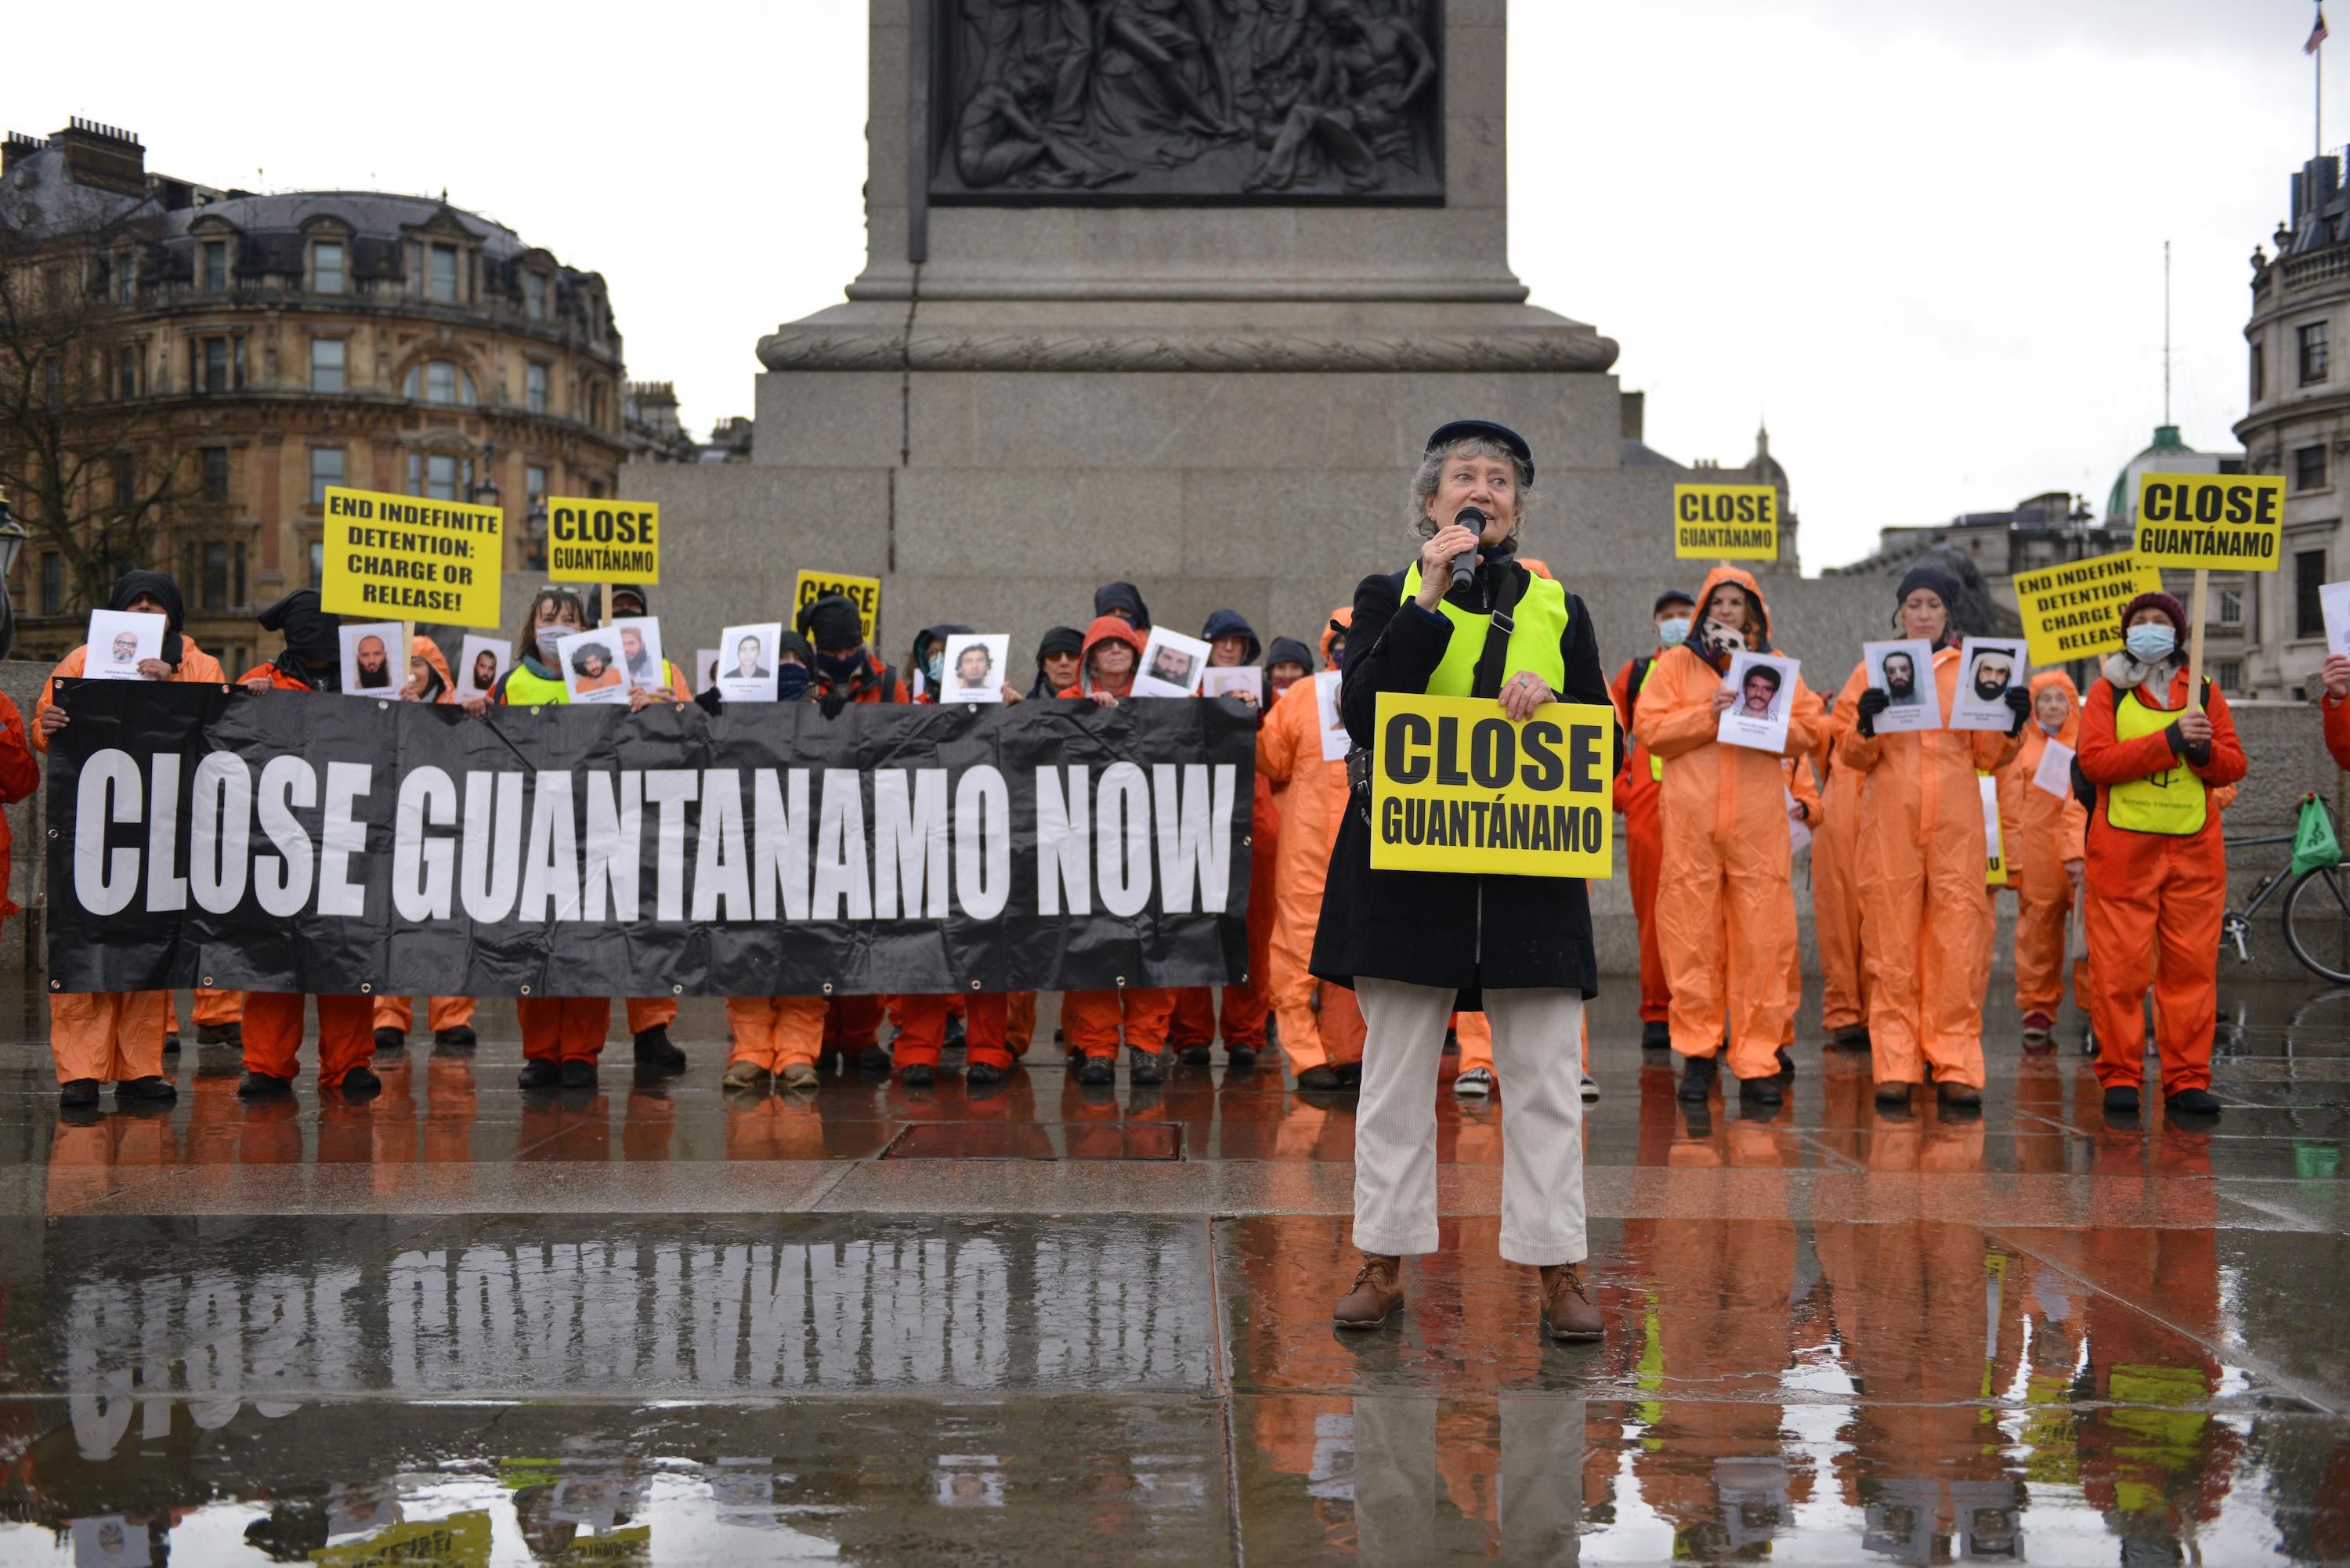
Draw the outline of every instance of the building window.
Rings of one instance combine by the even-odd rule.
[[[201,286],[205,293],[224,292],[227,286],[227,243],[224,240],[210,240],[200,243],[201,267]]]
[[[2237,694],[2241,692],[2241,660],[2230,659],[2214,660],[2212,680],[2223,693]]]
[[[2303,386],[2324,382],[2329,377],[2329,354],[2326,322],[2321,321],[2301,326],[2297,330],[2300,382]]]
[[[458,254],[455,245],[434,243],[430,248],[430,297],[437,301],[455,302],[458,298]]]
[[[61,556],[56,552],[45,552],[40,558],[40,594],[41,614],[55,615],[61,612],[63,604],[62,566]]]
[[[230,456],[229,448],[216,446],[201,449],[201,498],[204,503],[222,504],[229,499]]]
[[[314,392],[338,393],[345,389],[345,343],[341,338],[313,338],[311,345],[311,389]]]
[[[527,410],[544,415],[548,409],[548,367],[543,363],[532,362],[525,366],[525,398]]]
[[[322,241],[315,244],[312,252],[312,286],[314,291],[324,294],[339,294],[345,292],[344,247],[341,243]]]
[[[129,508],[133,505],[137,488],[136,462],[130,453],[121,452],[115,455],[113,465],[113,504],[118,508]]]
[[[547,493],[547,470],[542,465],[528,465],[525,469],[525,489],[527,497],[534,502],[543,499]]]
[[[2296,449],[2293,454],[2293,486],[2297,491],[2322,488],[2327,483],[2327,452],[2323,443]]]
[[[2326,553],[2322,549],[2297,551],[2294,556],[2294,604],[2295,637],[2303,639],[2324,637],[2325,628],[2320,590],[2326,578]]]
[[[468,498],[473,482],[473,460],[441,454],[411,453],[408,458],[408,493],[442,501],[454,501]]]
[[[2256,402],[2265,398],[2265,358],[2263,343],[2255,342],[2251,345],[2250,357],[2250,400]]]
[[[136,252],[125,251],[117,254],[114,265],[115,296],[118,302],[125,305],[134,303],[136,296]]]
[[[197,582],[199,606],[208,609],[224,609],[229,603],[229,545],[224,542],[211,542],[202,545]]]
[[[124,400],[139,396],[140,383],[140,354],[136,347],[125,346],[118,349],[116,369],[117,396]]]
[[[526,317],[534,321],[545,321],[547,317],[547,279],[545,275],[534,272],[525,274]]]
[[[200,389],[207,393],[224,392],[229,389],[230,366],[230,351],[229,339],[223,337],[210,337],[201,340],[199,345],[200,365]]]
[[[2229,627],[2240,627],[2243,619],[2243,595],[2241,587],[2220,587],[2213,589],[2216,604],[2216,620],[2219,625]]]
[[[411,369],[405,382],[404,394],[412,400],[420,399],[431,404],[473,406],[476,401],[475,383],[470,375],[450,361],[433,360]]]
[[[343,448],[317,447],[310,449],[310,502],[312,505],[324,506],[326,489],[343,485],[345,479],[345,453]]]

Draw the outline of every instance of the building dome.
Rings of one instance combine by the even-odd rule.
[[[2212,462],[2186,444],[2180,437],[2178,426],[2166,424],[2156,427],[2152,443],[2127,462],[2117,475],[2108,497],[2104,519],[2109,523],[2129,521],[2134,515],[2138,480],[2144,473],[2168,468],[2182,468],[2188,472],[2206,472]],[[2180,463],[2180,458],[2203,458],[2201,463]]]

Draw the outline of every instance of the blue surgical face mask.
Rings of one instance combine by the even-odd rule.
[[[1681,645],[1686,639],[1691,626],[1690,619],[1683,616],[1667,619],[1659,626],[1658,632],[1659,642],[1662,647],[1670,648]]]
[[[777,699],[783,701],[797,701],[805,696],[811,680],[811,672],[804,666],[795,663],[783,663],[776,671]]]
[[[924,661],[923,670],[929,682],[934,687],[942,683],[943,655],[942,650],[931,652]]]
[[[2126,646],[2130,656],[2139,663],[2147,664],[2158,662],[2168,658],[2176,648],[2176,629],[2166,624],[2146,624],[2128,628],[2126,634]]]

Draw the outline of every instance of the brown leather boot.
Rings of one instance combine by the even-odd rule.
[[[1335,1305],[1333,1318],[1335,1326],[1344,1329],[1369,1329],[1380,1326],[1404,1300],[1399,1282],[1400,1258],[1394,1256],[1366,1253],[1350,1292]]]
[[[1543,1311],[1550,1338],[1560,1341],[1596,1341],[1604,1337],[1605,1319],[1590,1298],[1575,1264],[1540,1266]]]

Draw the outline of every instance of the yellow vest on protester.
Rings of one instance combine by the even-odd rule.
[[[529,706],[569,703],[570,698],[561,678],[538,675],[527,663],[517,662],[504,679],[504,701],[510,706]]]
[[[2182,762],[2158,774],[2110,786],[2106,790],[2107,821],[2113,826],[2132,831],[2169,836],[2190,836],[2201,831],[2207,820],[2208,788]],[[2116,701],[2115,714],[2116,739],[2125,742],[2162,732],[2179,716],[2177,711],[2155,708],[2143,702],[2134,688]]]
[[[1562,644],[1569,621],[1565,591],[1556,581],[1530,572],[1526,589],[1511,614],[1513,622],[1507,643],[1504,677],[1518,670],[1528,670],[1543,679],[1553,692],[1558,691],[1565,682]],[[1445,654],[1428,683],[1425,694],[1461,697],[1472,696],[1476,669],[1483,652],[1492,617],[1440,600],[1437,608],[1454,628]],[[1406,573],[1399,605],[1414,600],[1422,581],[1417,562]]]

